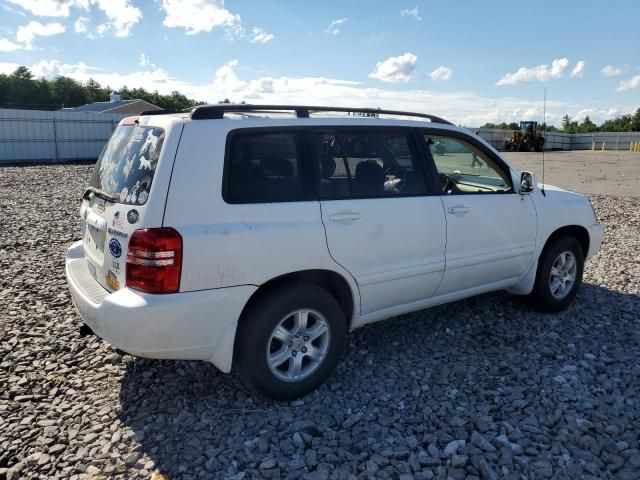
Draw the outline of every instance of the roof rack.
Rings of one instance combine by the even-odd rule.
[[[160,115],[178,113],[177,111],[160,109],[161,110],[149,110],[139,113],[139,116],[143,116]]]
[[[309,118],[311,113],[324,112],[334,112],[351,113],[378,114],[424,118],[429,120],[434,123],[453,125],[453,123],[439,117],[433,115],[420,113],[400,111],[369,108],[334,107],[320,106],[264,105],[239,104],[218,104],[214,105],[205,105],[193,107],[190,112],[190,118],[194,120],[213,119],[222,119],[225,113],[261,112],[265,113],[270,112],[292,111],[299,118]]]

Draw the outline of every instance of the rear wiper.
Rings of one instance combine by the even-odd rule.
[[[115,203],[119,200],[117,198],[101,189],[91,186],[89,186],[85,191],[83,195],[83,199],[87,198],[89,193],[92,193],[99,197],[114,203]]]

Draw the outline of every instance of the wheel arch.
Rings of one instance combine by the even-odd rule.
[[[358,294],[351,286],[346,278],[341,274],[331,270],[319,269],[313,269],[293,272],[277,276],[260,285],[258,289],[254,292],[245,305],[240,316],[239,322],[243,322],[251,308],[276,288],[279,288],[288,283],[308,283],[320,286],[329,292],[339,303],[345,315],[347,322],[347,328],[351,327],[356,310]]]
[[[585,259],[589,251],[590,241],[588,229],[580,225],[568,225],[559,228],[552,232],[548,237],[541,252],[539,257],[541,257],[552,244],[559,238],[566,236],[570,236],[576,239],[582,248]]]

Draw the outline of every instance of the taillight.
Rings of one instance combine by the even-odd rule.
[[[174,293],[179,291],[181,274],[182,254],[182,238],[176,230],[168,227],[162,228],[137,229],[131,236],[128,246],[128,251],[126,265],[126,285],[131,288],[150,293]]]

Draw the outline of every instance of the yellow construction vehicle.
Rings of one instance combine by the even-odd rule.
[[[545,141],[545,139],[536,121],[521,121],[519,130],[514,130],[511,137],[506,140],[505,145],[505,149],[509,151],[534,151],[538,152],[542,151]]]

